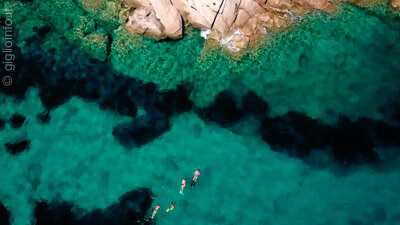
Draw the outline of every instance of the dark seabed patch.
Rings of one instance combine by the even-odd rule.
[[[3,119],[0,119],[0,130],[4,128],[7,121]]]
[[[77,215],[77,213],[84,211],[68,202],[53,202],[49,203],[45,202],[41,202],[36,205],[34,212],[34,216],[36,221],[35,225],[105,225],[148,225],[152,224],[152,221],[146,217],[146,213],[150,208],[153,201],[153,193],[148,188],[141,188],[127,193],[121,196],[118,203],[114,204],[103,210],[94,210],[83,215]]]
[[[53,60],[50,53],[42,51],[32,51],[22,54],[19,49],[14,49],[18,59],[15,63],[17,69],[12,87],[1,86],[1,90],[6,94],[22,98],[29,87],[33,86],[38,87],[40,91],[39,96],[46,110],[36,117],[45,124],[51,119],[51,110],[63,104],[73,96],[77,96],[89,101],[99,104],[101,108],[114,111],[120,114],[135,118],[135,122],[123,124],[115,128],[113,133],[120,142],[127,147],[142,145],[152,140],[170,128],[169,120],[172,115],[190,110],[193,104],[189,99],[189,91],[181,86],[174,90],[160,92],[156,90],[155,84],[149,83],[145,84],[132,78],[127,77],[111,69],[108,63],[102,63],[90,60],[85,56],[76,52],[72,53],[73,49],[66,51],[65,56],[72,65],[64,63],[58,64]],[[22,115],[15,114],[11,120],[14,128],[21,127],[25,119]],[[146,115],[141,118],[136,117],[139,106],[146,111]],[[132,131],[137,128],[141,128],[141,132]],[[23,76],[30,70],[29,77]],[[46,74],[53,74],[49,78]],[[73,66],[79,64],[79,67]]]
[[[1,201],[0,202],[0,224],[2,225],[6,225],[10,224],[10,214],[9,210],[5,207]]]
[[[65,57],[69,57],[69,62],[81,65],[79,67],[56,63],[52,59],[51,54],[43,51],[39,55],[36,50],[20,55],[19,71],[16,76],[22,86],[17,85],[12,88],[22,90],[15,93],[7,91],[7,87],[1,87],[5,93],[20,96],[27,88],[24,84],[30,84],[38,87],[40,91],[40,98],[46,110],[37,117],[44,122],[49,121],[51,110],[63,104],[73,96],[77,96],[89,101],[99,104],[101,108],[115,111],[120,114],[132,117],[133,121],[118,125],[114,129],[113,134],[120,144],[128,148],[141,146],[153,140],[170,129],[170,117],[192,109],[192,103],[189,99],[190,92],[181,86],[174,90],[160,92],[156,90],[155,84],[150,83],[144,84],[134,79],[122,75],[112,70],[108,63],[93,62],[80,53],[66,51]],[[252,116],[258,120],[260,125],[260,134],[265,141],[273,146],[280,146],[294,156],[301,157],[307,156],[313,149],[331,149],[334,157],[340,164],[347,165],[355,164],[364,162],[371,163],[379,162],[379,157],[373,149],[379,146],[399,145],[399,128],[382,121],[376,121],[365,118],[353,121],[344,116],[339,116],[339,120],[336,124],[327,125],[317,119],[313,119],[302,113],[292,112],[273,118],[268,115],[269,110],[268,103],[254,93],[243,89],[240,94],[224,91],[218,94],[213,104],[205,108],[196,110],[203,119],[215,122],[224,127],[229,127],[245,118]],[[13,115],[15,126],[22,126],[25,119],[22,115]],[[38,71],[32,76],[27,80],[21,73],[29,70]],[[145,110],[145,115],[136,118],[138,106]],[[397,102],[393,102],[385,108],[395,108],[392,112],[396,112]],[[52,61],[56,64],[50,67],[38,65],[51,65]],[[49,73],[53,73],[51,78],[45,77]],[[23,61],[31,62],[25,65]],[[33,64],[34,68],[30,69]]]
[[[24,141],[20,141],[9,143],[5,143],[6,151],[13,155],[14,155],[18,154],[29,149],[30,145],[30,140],[22,140]]]
[[[349,7],[351,17],[317,18],[279,40],[280,44],[262,50],[258,58],[246,57],[235,66],[221,55],[213,56],[196,65],[197,55],[183,59],[184,49],[200,49],[203,42],[166,42],[158,43],[144,39],[144,47],[112,63],[91,59],[71,44],[59,55],[51,43],[60,36],[53,36],[57,27],[44,25],[33,29],[37,34],[21,42],[26,43],[25,49],[14,48],[16,70],[11,87],[0,86],[1,96],[7,104],[1,118],[7,119],[17,112],[24,116],[14,118],[14,130],[11,122],[4,121],[1,146],[6,150],[0,154],[0,169],[7,172],[0,177],[0,199],[9,207],[4,214],[10,219],[9,209],[18,224],[54,225],[64,223],[68,225],[99,224],[148,224],[147,218],[153,199],[149,189],[136,190],[116,199],[122,194],[137,187],[151,187],[163,208],[156,218],[159,224],[356,224],[397,224],[399,208],[398,169],[400,137],[399,124],[399,101],[389,94],[399,92],[397,84],[393,78],[400,67],[393,56],[399,52],[397,45],[399,26],[393,21],[379,23],[380,18],[368,17],[356,7]],[[218,95],[212,104],[204,108],[194,107],[188,95],[193,94],[192,83],[179,86],[172,80],[181,76],[213,91],[204,91],[200,97],[209,100]],[[331,170],[316,168],[305,162],[316,152],[321,153],[319,159],[331,154],[341,170],[352,171],[345,176],[336,176]],[[193,168],[201,168],[202,174],[195,188],[185,190],[185,197],[178,195],[181,178],[191,179]],[[139,77],[138,71],[173,84],[174,90],[162,91],[153,83],[144,83],[133,78]],[[242,76],[247,88],[219,93],[234,73]],[[396,99],[382,107],[385,112],[383,121],[377,119],[376,106],[381,106],[388,96]],[[330,109],[336,119],[325,121],[309,116],[321,117]],[[393,150],[392,162],[382,158],[379,151]],[[111,42],[118,43],[114,37],[108,39],[108,61],[112,59],[113,51]],[[112,69],[120,65],[128,67],[130,77]],[[177,200],[177,209],[170,213],[164,213],[172,200]],[[390,170],[382,172],[371,168],[385,162]],[[250,135],[241,135],[240,128],[255,131]],[[170,63],[177,60],[177,54],[182,58],[183,64]],[[254,127],[241,127],[249,119]],[[180,65],[194,70],[179,70]],[[50,43],[50,51],[41,48]],[[44,2],[52,7],[63,5]],[[372,43],[378,40],[388,44]],[[6,154],[7,150],[18,155]],[[367,24],[362,30],[360,24]]]
[[[25,116],[24,116],[20,114],[14,114],[10,119],[10,123],[12,128],[16,129],[21,127],[24,123],[26,119]]]
[[[51,119],[50,114],[50,110],[47,109],[41,113],[38,114],[37,117],[38,120],[43,123],[48,123],[50,120]]]
[[[290,112],[282,116],[272,118],[267,115],[268,108],[268,103],[264,101],[252,92],[244,92],[242,99],[236,100],[234,94],[227,91],[224,91],[218,95],[213,105],[199,111],[203,119],[215,122],[220,125],[226,127],[230,127],[248,117],[252,116],[258,120],[260,125],[259,131],[263,139],[277,151],[287,151],[290,155],[302,158],[308,156],[312,150],[323,150],[328,148],[332,150],[334,158],[337,162],[346,166],[361,163],[378,163],[380,159],[374,148],[381,146],[400,146],[400,127],[394,126],[388,123],[364,118],[353,121],[342,115],[336,124],[326,124],[316,119],[313,119],[304,114],[296,112]],[[387,107],[395,108],[397,103]]]

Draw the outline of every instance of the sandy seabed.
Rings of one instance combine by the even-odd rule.
[[[60,199],[75,203],[79,207],[89,210],[104,208],[117,201],[122,194],[137,187],[151,187],[156,196],[153,204],[161,204],[161,209],[156,218],[158,224],[395,224],[399,222],[400,189],[397,187],[400,180],[400,171],[398,167],[392,167],[389,171],[379,172],[367,166],[361,166],[344,176],[338,176],[327,168],[318,169],[305,163],[299,159],[289,157],[285,154],[271,151],[268,145],[257,137],[235,134],[214,124],[206,124],[193,113],[186,113],[174,118],[172,128],[156,140],[140,148],[128,149],[122,148],[110,134],[114,125],[131,119],[101,110],[98,106],[75,98],[53,111],[49,125],[41,125],[34,116],[43,110],[35,89],[30,89],[25,100],[19,102],[1,94],[2,109],[1,116],[8,115],[18,112],[28,116],[25,125],[19,130],[13,130],[7,126],[1,133],[1,142],[21,138],[28,138],[32,141],[30,150],[17,156],[8,155],[2,145],[0,155],[0,171],[7,171],[0,178],[0,198],[11,211],[15,224],[29,224],[32,218],[32,211],[36,200],[43,199],[48,201]],[[201,168],[201,175],[195,188],[186,187],[184,196],[179,195],[180,182],[182,178],[191,179],[193,170]],[[168,214],[163,211],[174,201],[178,204],[176,209]]]

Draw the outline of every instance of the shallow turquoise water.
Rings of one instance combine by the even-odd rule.
[[[29,115],[23,130],[11,132],[10,127],[2,132],[2,139],[8,140],[23,137],[32,139],[31,150],[18,156],[7,155],[1,145],[0,164],[0,171],[8,171],[0,177],[0,198],[11,210],[15,218],[14,224],[29,224],[34,200],[43,199],[49,200],[61,199],[73,202],[86,209],[104,208],[117,201],[119,196],[136,187],[151,187],[156,195],[155,204],[160,204],[162,208],[157,216],[157,224],[352,224],[396,224],[399,218],[400,192],[398,185],[400,178],[400,169],[396,166],[385,172],[379,172],[366,167],[360,167],[346,176],[337,176],[328,169],[318,169],[310,166],[298,159],[290,158],[284,154],[271,151],[269,146],[257,137],[237,135],[228,130],[212,124],[206,124],[194,114],[189,113],[173,118],[173,128],[156,140],[139,149],[126,150],[117,143],[111,134],[113,125],[130,119],[100,109],[94,105],[75,98],[53,111],[50,125],[40,125],[34,115],[42,110],[34,88],[23,102],[13,102],[11,98],[1,97],[3,115],[18,112]],[[180,182],[182,178],[191,179],[193,170],[199,168],[203,171],[194,190],[187,186],[184,197],[179,195]],[[178,204],[173,212],[167,214],[163,211],[168,207],[172,200]],[[327,157],[320,155],[321,160]]]
[[[398,165],[400,159],[396,158],[382,172],[365,165],[349,169],[343,173],[342,168],[335,168],[329,155],[321,154],[312,156],[323,168],[313,167],[299,159],[275,152],[254,133],[252,122],[239,124],[240,135],[211,123],[206,123],[191,112],[172,118],[172,129],[154,141],[138,149],[124,149],[112,135],[113,126],[132,119],[99,109],[98,105],[74,98],[52,111],[50,124],[42,126],[35,117],[44,110],[35,89],[30,90],[22,102],[0,94],[0,118],[8,118],[15,112],[27,115],[27,123],[18,131],[7,126],[0,134],[0,185],[0,199],[12,212],[15,225],[31,224],[33,206],[40,199],[70,201],[87,210],[106,207],[117,201],[122,194],[137,187],[151,187],[156,195],[154,203],[162,206],[157,218],[157,224],[324,224],[398,224],[400,220],[400,171]],[[212,100],[219,91],[228,88],[235,90],[246,87],[258,93],[270,104],[273,116],[283,114],[290,110],[305,112],[309,116],[331,122],[340,114],[353,118],[366,117],[377,119],[388,119],[378,108],[397,95],[400,89],[400,23],[398,17],[392,17],[379,9],[370,11],[347,5],[339,15],[332,17],[317,13],[297,26],[282,34],[271,37],[259,51],[246,55],[239,61],[232,61],[222,54],[202,51],[204,41],[195,33],[178,42],[156,42],[143,38],[141,45],[128,47],[126,58],[119,58],[115,49],[111,61],[116,69],[146,81],[153,81],[163,88],[173,88],[184,81],[194,86],[193,98],[201,105]],[[30,138],[32,149],[17,156],[7,154],[3,142]],[[194,170],[200,168],[202,172],[195,190],[187,187],[184,197],[178,194],[182,177],[190,180]],[[174,200],[178,205],[172,213],[163,212]],[[114,37],[121,35],[115,30]]]
[[[274,115],[280,115],[292,110],[303,112],[314,118],[320,118],[326,121],[334,120],[335,114],[344,114],[354,119],[362,117],[377,119],[385,119],[378,109],[389,98],[397,95],[400,85],[398,77],[400,66],[397,59],[400,54],[400,14],[392,11],[387,4],[379,7],[363,8],[348,4],[341,4],[341,11],[332,15],[317,12],[307,16],[300,22],[278,34],[269,34],[265,42],[259,50],[246,54],[240,61],[230,60],[218,50],[212,51],[204,50],[204,40],[197,31],[189,29],[183,40],[158,42],[150,39],[128,34],[115,20],[105,21],[84,11],[78,3],[62,0],[50,5],[47,1],[36,0],[33,4],[15,4],[16,14],[20,13],[20,18],[16,16],[17,44],[23,48],[29,48],[29,39],[36,36],[37,27],[48,23],[54,30],[40,40],[46,50],[63,49],[67,44],[81,49],[80,36],[74,33],[81,31],[87,34],[108,33],[112,39],[109,59],[115,69],[143,81],[156,83],[160,89],[173,89],[180,84],[190,85],[193,91],[191,96],[197,105],[202,106],[210,104],[218,93],[225,89],[243,85],[259,94],[272,106],[271,110]],[[60,63],[68,59],[56,56]]]
[[[307,17],[295,26],[280,34],[271,34],[264,45],[258,51],[245,55],[240,61],[232,61],[218,51],[214,54],[201,51],[204,41],[198,34],[188,35],[182,41],[155,43],[144,38],[139,46],[133,45],[127,47],[127,55],[120,59],[117,50],[111,53],[114,67],[128,75],[147,81],[152,81],[163,87],[171,88],[180,83],[194,84],[192,96],[197,104],[206,104],[214,99],[214,96],[223,90],[232,87],[237,88],[238,83],[256,92],[268,102],[274,115],[280,115],[292,110],[303,112],[314,118],[321,118],[329,122],[335,114],[344,114],[354,119],[364,117],[384,119],[378,109],[388,98],[397,95],[400,85],[399,73],[400,65],[397,59],[400,54],[400,30],[399,15],[387,13],[385,7],[365,9],[350,5],[345,5],[337,14],[331,15],[316,13]],[[115,46],[128,40],[117,38]],[[115,32],[118,38],[121,32]]]

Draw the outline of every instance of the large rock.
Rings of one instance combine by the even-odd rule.
[[[126,0],[125,4],[133,9],[130,13],[125,27],[129,31],[134,33],[151,35],[160,38],[178,38],[182,37],[183,33],[183,25],[181,16],[178,11],[171,3],[169,0]]]
[[[334,11],[334,7],[332,3],[330,1],[324,0],[304,0],[304,2],[310,6],[312,8],[327,12],[332,12]]]
[[[266,34],[268,30],[275,30],[287,26],[291,21],[296,19],[308,12],[315,9],[327,12],[331,12],[335,9],[329,0],[224,0],[125,0],[125,5],[131,8],[131,12],[126,25],[127,30],[136,33],[153,35],[159,38],[178,38],[182,36],[183,19],[184,23],[188,24],[201,29],[206,30],[204,37],[208,38],[208,42],[216,42],[232,51],[239,51],[247,48],[251,43],[255,42],[261,37]]]
[[[128,20],[125,26],[125,28],[129,31],[133,33],[150,35],[155,36],[161,38],[165,38],[164,26],[163,26],[157,18],[154,11],[148,9],[148,8],[142,6],[137,8],[132,12],[131,12],[128,18]]]
[[[241,0],[226,0],[224,1],[219,1],[219,6],[217,9],[217,13],[212,24],[212,25],[211,29],[215,30],[223,34],[225,34],[229,32],[234,22],[237,17],[239,8],[241,3]]]
[[[171,0],[174,7],[176,7],[179,12],[183,17],[187,23],[199,28],[209,29],[215,17],[216,13],[215,7],[216,7],[218,3],[221,3],[221,0],[206,0],[202,1],[194,0]]]
[[[267,5],[274,9],[280,11],[284,10],[282,11],[288,10],[296,14],[303,14],[308,12],[313,9],[316,9],[327,12],[331,12],[335,9],[334,8],[331,2],[327,0],[268,0]]]
[[[181,16],[176,8],[171,4],[170,0],[149,0],[152,6],[156,16],[164,27],[165,29],[165,34],[167,37],[174,38],[178,38],[182,37],[183,33],[183,25]]]
[[[392,0],[391,3],[391,7],[396,10],[400,11],[400,0]]]

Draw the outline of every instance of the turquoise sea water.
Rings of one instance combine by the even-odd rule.
[[[8,124],[0,133],[0,200],[11,211],[14,225],[34,224],[33,209],[38,200],[63,200],[74,203],[88,211],[99,208],[103,209],[116,202],[121,195],[137,187],[150,187],[156,196],[153,203],[162,206],[156,217],[157,224],[200,224],[276,224],[280,225],[305,224],[400,224],[400,171],[397,153],[390,162],[384,162],[386,170],[378,170],[369,164],[344,169],[336,165],[328,154],[320,153],[311,156],[313,162],[318,162],[320,166],[305,163],[302,159],[291,157],[284,153],[272,151],[268,143],[262,141],[251,120],[237,125],[236,132],[202,120],[193,112],[176,115],[171,120],[172,128],[153,141],[139,148],[127,149],[121,146],[112,135],[113,126],[133,119],[100,109],[98,105],[75,97],[52,111],[49,124],[40,124],[35,116],[44,110],[36,89],[31,87],[22,101],[0,93],[0,118],[8,119],[14,112],[28,117],[22,129],[12,129]],[[228,59],[224,54],[202,50],[204,41],[195,32],[179,42],[156,42],[144,38],[139,46],[126,47],[127,55],[121,58],[116,49],[111,52],[113,67],[129,76],[157,83],[161,89],[173,88],[182,82],[193,86],[192,98],[199,105],[207,104],[221,90],[229,88],[235,91],[245,87],[256,92],[270,104],[272,115],[281,115],[292,109],[332,124],[340,114],[354,119],[364,117],[392,121],[380,108],[395,99],[400,89],[400,18],[382,9],[364,9],[346,5],[340,13],[333,17],[317,13],[286,32],[274,35],[258,50],[248,54],[238,61]],[[6,152],[4,142],[31,139],[31,149],[18,155],[11,155]],[[189,182],[195,169],[201,169],[201,175],[195,188],[186,187],[184,196],[178,195],[182,177]],[[172,200],[178,204],[174,212],[164,213]],[[379,147],[378,152],[399,151],[398,147]],[[113,48],[125,40],[116,39]],[[113,37],[121,34],[116,30]],[[86,212],[76,211],[80,216]]]
[[[198,34],[188,35],[183,41],[157,43],[146,39],[142,41],[140,47],[133,45],[126,49],[127,53],[120,58],[117,51],[112,51],[112,61],[115,68],[127,74],[145,81],[152,81],[163,87],[170,88],[182,83],[188,83],[193,85],[192,97],[198,105],[208,104],[221,91],[239,83],[260,95],[268,102],[274,115],[280,115],[292,110],[303,112],[312,117],[330,121],[335,114],[344,114],[354,119],[364,117],[383,119],[377,108],[389,98],[397,94],[400,84],[398,77],[400,66],[397,59],[400,54],[400,30],[399,15],[387,12],[387,7],[367,9],[345,4],[335,15],[329,15],[316,12],[285,32],[269,36],[260,50],[245,55],[238,61],[228,59],[218,51],[213,55],[202,49],[204,41]],[[128,39],[117,39],[115,47]],[[115,32],[117,38],[120,32]]]
[[[157,140],[139,149],[128,151],[119,145],[111,135],[112,126],[129,119],[101,110],[97,106],[75,98],[54,111],[49,125],[40,125],[34,115],[42,110],[35,90],[31,90],[24,102],[15,102],[10,98],[5,99],[2,95],[3,113],[21,112],[28,116],[25,128],[17,132],[12,132],[8,127],[3,133],[3,139],[17,138],[21,136],[32,140],[31,150],[16,157],[2,153],[0,163],[1,171],[8,171],[1,176],[0,198],[12,211],[15,218],[14,224],[29,224],[34,200],[42,198],[47,200],[62,199],[73,202],[86,209],[104,208],[118,200],[120,195],[136,187],[151,187],[156,195],[155,204],[160,204],[162,208],[157,215],[157,224],[397,224],[399,217],[399,208],[400,198],[398,186],[400,172],[398,166],[393,166],[390,171],[379,172],[363,166],[345,176],[338,176],[326,169],[316,169],[295,158],[291,158],[282,153],[272,152],[267,144],[256,137],[238,135],[212,124],[206,124],[191,112],[174,118],[172,129]],[[184,197],[179,195],[180,182],[182,178],[191,179],[193,168],[200,168],[202,173],[194,190],[187,186]],[[173,212],[163,213],[172,200],[178,205]]]

